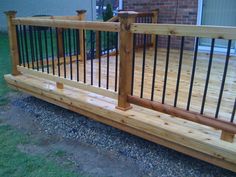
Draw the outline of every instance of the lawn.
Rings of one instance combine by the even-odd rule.
[[[10,126],[2,125],[0,124],[0,161],[0,176],[8,177],[27,177],[25,176],[40,177],[68,177],[79,176],[69,171],[70,170],[64,170],[69,168],[63,168],[48,160],[42,157],[31,155],[26,154],[20,151],[17,146],[21,144],[25,144],[29,141],[26,135],[21,134],[12,129]]]
[[[6,84],[6,83],[3,78],[4,74],[10,73],[11,67],[11,62],[9,54],[9,48],[8,35],[6,33],[2,33],[0,32],[0,105],[3,100],[1,98],[3,96],[9,91],[9,89]]]

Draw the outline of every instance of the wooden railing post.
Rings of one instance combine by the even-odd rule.
[[[137,15],[137,13],[132,11],[123,11],[118,14],[120,21],[120,65],[119,80],[119,87],[118,100],[118,104],[117,108],[125,111],[131,108],[130,104],[127,99],[128,96],[131,92],[132,72],[132,60],[133,40],[133,35],[130,31],[131,24],[135,22],[135,19]]]
[[[96,31],[96,58],[99,58],[100,54],[100,46],[99,42],[101,37],[99,34],[99,31]]]
[[[63,29],[62,28],[58,28],[57,34],[58,44],[58,51],[59,57],[63,57]],[[59,61],[58,66],[60,63]]]
[[[158,14],[159,10],[157,9],[153,10],[152,11],[153,14],[152,19],[152,23],[157,23],[158,18]],[[155,35],[152,35],[152,45],[155,46]]]
[[[17,40],[16,27],[13,23],[12,21],[16,16],[17,11],[7,11],[5,13],[7,17],[8,29],[9,41],[10,47],[10,51],[12,62],[12,75],[20,75],[20,73],[17,69],[17,65],[19,65],[19,58],[18,47]]]
[[[86,56],[86,52],[84,54],[84,51],[86,51],[86,46],[85,42],[86,40],[84,42],[83,38],[83,34],[84,36],[83,30],[79,30],[79,34],[80,50],[80,58],[81,56],[80,60],[83,61],[84,61],[84,60]],[[78,20],[83,21],[85,21],[86,10],[78,10],[76,11],[78,16]]]

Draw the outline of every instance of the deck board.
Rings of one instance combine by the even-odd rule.
[[[210,116],[214,117],[217,105],[220,89],[224,67],[225,58],[225,54],[214,54],[207,95],[205,104],[204,115]],[[232,56],[230,58],[226,80],[219,115],[219,119],[230,120],[236,95],[236,57]],[[209,57],[209,53],[199,53],[197,60],[196,70],[193,88],[190,110],[200,112],[207,71]],[[186,108],[190,83],[192,68],[193,56],[193,52],[189,51],[184,51],[178,98],[177,107]],[[173,105],[174,101],[179,59],[179,51],[172,48],[170,55],[166,93],[165,104]],[[163,89],[165,63],[166,59],[166,49],[158,49],[156,80],[155,85],[155,91],[154,101],[161,101]],[[149,48],[146,53],[145,77],[144,84],[144,98],[150,99],[151,95],[153,64],[154,58],[153,60],[154,53],[153,48]],[[142,62],[142,51],[137,49],[136,54],[134,91],[134,95],[139,96],[141,88]],[[109,89],[114,90],[115,84],[115,56],[110,56],[109,63]],[[106,89],[107,67],[107,61],[106,57],[101,59],[101,86]],[[98,59],[93,59],[93,84],[98,87]],[[86,82],[91,84],[91,60],[88,60],[86,64]],[[79,80],[83,82],[83,63],[80,61],[79,68]],[[73,80],[76,80],[77,71],[75,61],[72,66]],[[70,78],[70,67],[68,63],[66,67],[67,78]],[[61,76],[64,72],[63,65],[61,65]],[[57,66],[56,69],[57,74]]]

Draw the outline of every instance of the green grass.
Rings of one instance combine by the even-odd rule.
[[[42,157],[30,155],[21,152],[17,149],[17,145],[21,144],[25,144],[29,141],[25,135],[19,133],[14,130],[9,126],[4,125],[0,125],[0,176],[9,177],[46,177],[68,177],[79,176],[69,171],[70,170],[64,170],[69,168],[64,168],[54,164],[54,163]]]
[[[7,101],[2,98],[1,97],[6,94],[9,90],[9,89],[6,84],[6,83],[3,78],[4,74],[10,73],[11,69],[11,62],[9,54],[9,46],[8,35],[5,33],[1,33],[0,31],[0,104],[5,103],[3,102]]]

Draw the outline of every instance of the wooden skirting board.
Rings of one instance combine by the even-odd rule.
[[[17,76],[5,75],[5,78],[9,86],[32,95],[38,98],[70,110],[84,115],[95,120],[114,127],[159,144],[191,156],[230,170],[236,172],[236,141],[231,143],[220,140],[220,131],[212,128],[164,114],[160,113],[137,106],[133,105],[133,109],[126,111],[122,111],[115,108],[117,104],[115,99],[110,98],[76,88],[72,86],[64,85],[64,89],[56,89],[56,82],[40,78],[30,75],[23,75],[25,74]]]

